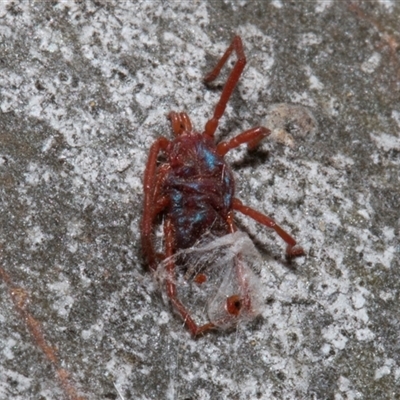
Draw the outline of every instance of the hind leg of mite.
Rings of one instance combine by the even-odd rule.
[[[181,316],[186,326],[195,337],[200,335],[207,331],[212,329],[215,327],[213,323],[208,323],[201,326],[197,325],[186,308],[179,299],[177,293],[175,271],[175,263],[173,259],[173,230],[171,221],[168,217],[164,223],[165,250],[166,262],[166,270],[167,276],[165,284],[166,284],[166,291],[171,303],[175,309]]]

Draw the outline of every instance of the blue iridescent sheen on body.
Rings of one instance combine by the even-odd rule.
[[[209,149],[204,146],[202,146],[199,150],[204,152],[203,157],[208,168],[211,171],[217,167],[220,163],[220,161],[215,153],[216,152],[211,152],[210,149]]]
[[[176,146],[173,150],[176,157],[173,161],[177,167],[172,168],[166,180],[164,190],[170,197],[170,205],[168,212],[174,227],[176,246],[180,248],[186,248],[194,244],[205,232],[210,231],[220,234],[228,234],[226,221],[227,213],[231,210],[234,191],[234,186],[232,173],[226,165],[222,157],[217,154],[214,143],[202,137],[195,139],[195,146],[191,143],[192,137],[187,137],[176,142]]]

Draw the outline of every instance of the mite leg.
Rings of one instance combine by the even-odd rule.
[[[164,164],[159,166],[157,170],[156,181],[153,193],[153,199],[156,199],[153,203],[153,207],[151,219],[152,226],[151,227],[151,231],[152,233],[154,223],[156,217],[166,209],[170,203],[170,199],[169,196],[163,196],[161,190],[166,177],[169,170],[169,164]],[[158,260],[162,260],[165,258],[163,254],[157,253],[156,252],[156,256]],[[154,255],[153,243],[154,242],[150,241],[153,251]],[[152,265],[156,265],[153,262]]]
[[[244,54],[242,42],[240,36],[235,36],[230,45],[214,69],[204,78],[204,82],[207,83],[211,82],[216,79],[224,65],[233,51],[235,51],[237,55],[237,60],[225,84],[221,94],[220,99],[215,108],[213,116],[205,125],[204,134],[208,136],[213,137],[218,125],[219,120],[222,116],[233,91],[236,86],[246,64],[246,58]]]
[[[184,112],[178,113],[174,112],[170,112],[168,115],[169,120],[170,119],[173,132],[177,136],[181,135],[184,132],[192,132],[192,125],[189,116]]]
[[[162,196],[162,187],[166,178],[170,168],[169,164],[161,164],[157,169],[156,177],[156,181],[153,188],[153,219],[161,212],[165,209],[169,202],[169,198],[166,196]]]
[[[238,294],[228,297],[226,301],[226,309],[230,314],[235,315],[239,315],[243,310],[250,311],[252,306],[250,293],[249,284],[246,274],[243,268],[242,260],[242,256],[239,254],[236,258],[235,263],[236,277],[241,288],[241,295]],[[232,210],[228,214],[226,219],[229,231],[232,233],[236,232],[237,230],[236,224],[234,222],[234,214]]]
[[[158,188],[156,183],[158,179],[157,172],[157,158],[160,152],[166,150],[170,142],[166,138],[161,137],[151,146],[144,176],[144,206],[141,224],[141,237],[142,249],[150,268],[153,270],[157,269],[156,255],[152,240],[153,228],[153,222],[155,215],[155,207],[157,203],[155,196],[155,188]]]
[[[290,235],[285,231],[270,218],[263,214],[249,207],[244,205],[241,201],[235,198],[233,201],[233,209],[234,209],[252,218],[261,224],[262,224],[275,230],[276,233],[287,243],[286,254],[289,259],[296,257],[305,255],[304,250],[300,246],[296,246],[296,240]]]
[[[201,326],[198,326],[194,321],[185,307],[178,298],[177,295],[175,273],[175,264],[173,260],[173,229],[171,221],[167,218],[164,224],[166,267],[167,276],[166,281],[166,291],[174,308],[176,309],[183,319],[186,326],[189,329],[193,336],[197,336],[215,327],[213,323],[208,323]]]
[[[269,129],[259,126],[261,127],[256,127],[243,132],[235,137],[226,142],[220,142],[217,146],[217,153],[222,156],[223,156],[229,151],[234,148],[235,148],[244,143],[247,143],[248,148],[251,149],[255,148],[261,140],[270,135],[271,131]]]
[[[229,232],[232,233],[236,232],[237,230],[237,228],[234,222],[234,215],[233,211],[229,211],[226,220]]]

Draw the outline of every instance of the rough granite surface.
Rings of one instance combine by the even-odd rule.
[[[400,267],[399,263],[400,185],[400,3],[393,0],[353,1],[210,0],[206,1],[0,1],[0,269],[0,399],[169,399],[173,400],[242,399],[400,399]],[[201,81],[229,44],[234,34],[242,36],[248,63],[216,134],[218,141],[262,123],[274,133],[251,155],[242,147],[226,155],[237,179],[236,194],[243,202],[272,217],[296,237],[308,255],[288,265],[284,257],[284,244],[274,233],[238,214],[238,226],[249,234],[261,255],[262,263],[257,272],[262,288],[262,315],[252,323],[240,324],[234,332],[215,332],[194,340],[163,298],[141,255],[139,227],[143,200],[142,178],[149,147],[159,136],[173,137],[166,116],[171,110],[188,112],[196,129],[201,132],[219,97],[220,90],[207,88]],[[57,356],[57,363],[49,361],[28,328],[27,315],[32,317]],[[12,301],[15,291],[24,296],[24,315]],[[60,377],[61,370],[68,374],[69,391]]]

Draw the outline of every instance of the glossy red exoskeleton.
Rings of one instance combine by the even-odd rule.
[[[250,150],[256,147],[260,141],[270,134],[269,129],[260,126],[248,130],[227,141],[215,144],[214,135],[229,99],[244,69],[246,62],[241,38],[236,36],[216,66],[204,79],[205,84],[215,80],[224,65],[233,51],[237,53],[237,60],[227,79],[212,117],[206,124],[203,133],[194,132],[189,117],[185,112],[178,113],[172,112],[168,115],[175,138],[171,141],[163,137],[158,138],[151,147],[144,175],[144,208],[141,226],[142,246],[145,258],[151,270],[156,271],[162,260],[166,276],[163,282],[167,296],[175,309],[182,317],[187,327],[194,336],[224,324],[213,321],[198,326],[177,294],[176,264],[174,254],[195,245],[203,235],[210,234],[214,237],[220,237],[234,233],[237,229],[234,222],[234,211],[239,211],[267,227],[272,228],[287,243],[286,256],[290,258],[304,255],[303,249],[296,245],[296,241],[270,218],[255,210],[242,204],[240,200],[234,197],[234,179],[231,171],[224,159],[226,152],[245,143]],[[235,318],[242,313],[249,313],[252,306],[246,279],[242,275],[243,268],[237,268],[236,277],[241,287],[237,294],[230,295],[224,300],[225,318]],[[163,220],[164,242],[164,254],[157,254],[154,242],[154,229]],[[200,282],[208,278],[201,274],[195,278]],[[162,153],[167,161],[160,162],[159,157]],[[240,254],[235,257],[240,260]]]

